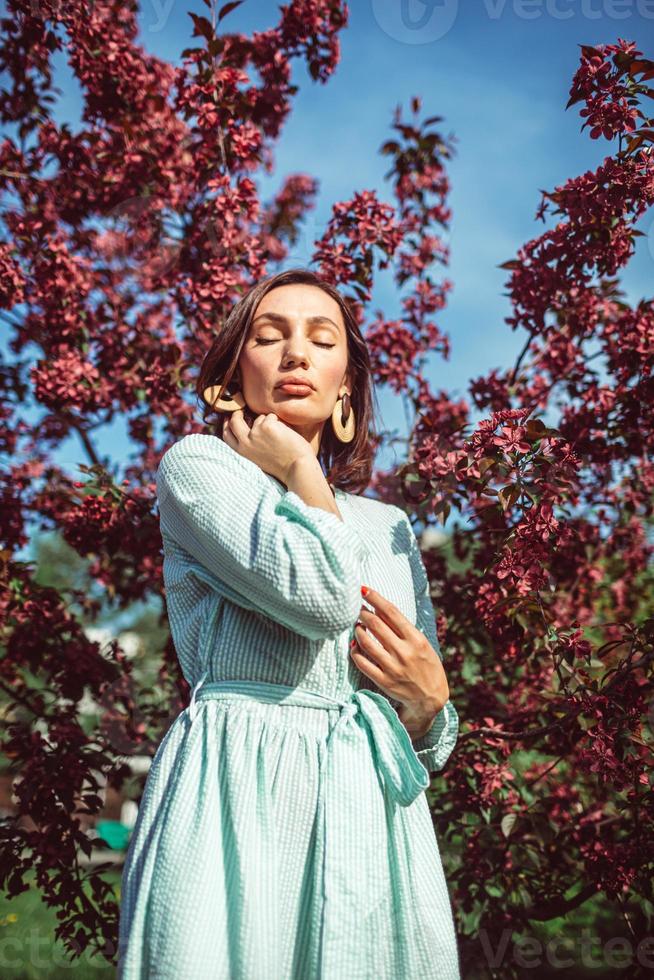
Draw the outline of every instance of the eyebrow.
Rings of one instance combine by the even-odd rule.
[[[285,315],[271,312],[261,314],[253,320],[253,326],[259,319],[268,319],[275,323],[288,324],[288,319]],[[307,318],[307,322],[311,325],[330,325],[338,331],[338,326],[330,318],[320,315],[315,315]]]

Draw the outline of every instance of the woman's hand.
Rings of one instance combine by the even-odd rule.
[[[386,694],[401,702],[402,706],[398,713],[413,740],[429,731],[435,717],[449,698],[449,689],[441,658],[422,632],[407,619],[396,606],[373,589],[368,589],[364,597],[374,608],[374,613],[362,607],[359,624],[355,627],[356,639],[352,641],[350,652],[356,666]]]
[[[223,423],[223,440],[234,450],[258,465],[263,471],[272,475],[283,483],[288,485],[288,478],[295,463],[299,460],[309,456],[316,460],[313,450],[305,438],[278,418],[275,413],[261,414],[256,417],[251,427],[247,424],[242,408],[233,412]]]

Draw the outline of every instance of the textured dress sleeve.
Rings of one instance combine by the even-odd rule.
[[[457,741],[459,725],[458,714],[452,702],[448,700],[436,716],[429,731],[413,742],[414,749],[428,771],[437,771],[444,767]],[[429,582],[419,545],[411,523],[405,512],[401,511],[409,531],[409,558],[415,594],[417,614],[416,626],[423,633],[443,661],[443,657],[437,634],[434,607],[431,599]]]
[[[335,636],[354,625],[361,607],[361,545],[337,516],[318,507],[308,505],[291,489],[280,495],[260,468],[215,436],[196,432],[183,438],[166,450],[155,473],[161,530],[194,559],[194,571],[228,600],[243,608],[263,614],[292,631],[315,641]]]

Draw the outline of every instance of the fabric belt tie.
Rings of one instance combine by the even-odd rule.
[[[330,734],[328,741],[334,775],[338,780],[340,767],[348,765],[347,754],[339,760],[339,746],[356,746],[369,737],[374,755],[374,761],[386,791],[394,801],[403,806],[410,805],[429,784],[429,774],[418,757],[408,733],[390,702],[380,693],[365,689],[356,690],[347,700],[335,699],[320,693],[280,684],[254,681],[228,680],[205,683],[208,670],[193,688],[188,711],[192,722],[195,718],[199,700],[225,697],[233,693],[272,703],[329,709],[340,708],[341,714]]]

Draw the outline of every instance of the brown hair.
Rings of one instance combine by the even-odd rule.
[[[273,275],[256,283],[236,302],[203,360],[195,388],[202,410],[203,422],[212,427],[214,435],[222,439],[222,421],[227,412],[212,408],[203,398],[203,390],[212,385],[221,385],[220,398],[226,388],[230,394],[237,389],[229,382],[237,372],[239,357],[246,340],[254,314],[263,296],[276,287],[294,283],[303,283],[321,288],[339,304],[345,325],[349,365],[352,382],[351,403],[355,416],[356,434],[350,443],[340,442],[334,434],[330,418],[323,428],[318,457],[329,482],[343,490],[355,493],[365,490],[371,479],[374,452],[378,437],[375,429],[373,403],[375,397],[368,348],[360,332],[355,312],[348,302],[332,284],[305,268],[293,268]],[[246,406],[243,415],[250,426],[257,416]],[[218,415],[217,421],[207,422],[207,415]]]

